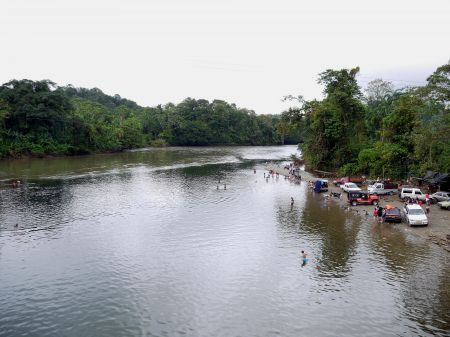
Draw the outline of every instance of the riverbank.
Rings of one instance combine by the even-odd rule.
[[[450,252],[450,240],[447,239],[447,235],[450,235],[450,212],[439,208],[436,204],[430,206],[430,212],[427,216],[429,220],[429,225],[424,227],[409,227],[405,222],[392,224],[388,224],[409,235],[415,235],[440,246],[444,249]],[[342,193],[340,199],[333,197],[331,198],[349,211],[356,214],[361,217],[370,217],[372,222],[373,205],[366,205],[351,206],[348,202],[345,194],[340,187],[334,186],[330,180],[328,193],[333,192]],[[380,196],[380,205],[383,207],[388,204],[390,204],[402,210],[404,204],[398,196],[394,195],[391,196],[388,195],[384,196]],[[289,176],[289,170],[273,164],[268,164],[266,169],[285,176]],[[300,172],[301,180],[306,182],[318,179],[319,178],[307,171],[301,170]],[[364,211],[367,211],[368,215],[366,216]]]

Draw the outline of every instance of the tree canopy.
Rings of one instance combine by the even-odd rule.
[[[209,100],[188,98],[178,104],[171,103],[154,107],[142,107],[132,101],[118,95],[110,96],[97,89],[76,88],[72,86],[59,87],[51,81],[14,80],[0,86],[0,157],[13,157],[25,155],[63,154],[64,155],[123,150],[151,145],[157,146],[172,145],[272,145],[286,143],[298,143],[300,138],[296,130],[286,128],[279,115],[257,115],[252,111],[221,100]]]
[[[363,96],[356,79],[360,68],[335,70],[327,70],[319,75],[319,83],[324,85],[324,99],[307,101],[300,97],[298,107],[283,113],[283,119],[292,127],[298,128],[304,139],[302,147],[306,161],[312,168],[326,170],[339,171],[343,174],[364,174],[372,176],[385,176],[395,178],[403,178],[415,174],[423,174],[428,170],[450,172],[450,115],[449,111],[450,93],[450,63],[439,67],[428,77],[426,86],[395,89],[392,83],[377,79],[369,83],[366,90],[366,96]]]

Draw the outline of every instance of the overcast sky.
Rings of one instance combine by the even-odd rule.
[[[282,96],[303,94],[307,99],[320,98],[322,88],[316,83],[317,74],[329,68],[337,69],[361,66],[360,81],[362,85],[375,78],[393,79],[397,85],[421,85],[430,73],[450,59],[450,0],[369,1],[227,0],[0,0],[0,82],[25,78],[35,80],[50,79],[61,85],[72,84],[78,87],[98,87],[108,94],[118,94],[147,106],[180,101],[187,97],[225,100],[261,113],[280,113],[286,106],[281,100]]]

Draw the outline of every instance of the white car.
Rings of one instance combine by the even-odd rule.
[[[343,185],[341,185],[343,190],[346,192],[348,192],[361,191],[361,187],[360,189],[355,183],[346,183]]]
[[[403,210],[406,221],[409,226],[418,225],[428,225],[428,219],[424,211],[420,205],[415,204],[411,204],[406,206]]]

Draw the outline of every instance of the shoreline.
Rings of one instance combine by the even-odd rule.
[[[190,147],[200,148],[215,147],[245,147],[249,146],[256,147],[287,146],[297,145],[299,144],[278,144],[262,145],[240,144],[212,144],[208,145],[174,145],[156,146],[148,145],[141,147],[130,148],[117,150],[99,151],[95,151],[84,153],[75,153],[71,154],[57,153],[29,154],[31,153],[22,154],[15,156],[7,155],[9,156],[0,156],[0,161],[9,161],[37,159],[67,158],[78,157],[84,157],[93,155],[112,154],[132,152],[137,152],[141,150],[150,149],[163,149],[167,148]]]
[[[403,221],[400,223],[382,223],[387,225],[391,225],[398,230],[409,235],[413,235],[421,238],[438,245],[449,253],[450,251],[450,240],[447,239],[447,235],[450,235],[450,212],[446,210],[442,210],[435,204],[430,205],[430,212],[427,216],[429,220],[429,226],[422,226],[410,227]],[[374,206],[370,205],[363,205],[353,206],[348,203],[345,193],[338,187],[329,182],[328,192],[322,194],[325,195],[334,192],[342,193],[340,198],[331,197],[330,199],[338,203],[341,207],[346,208],[355,215],[359,216],[362,220],[364,210],[368,212],[369,216],[372,216]],[[379,205],[383,207],[388,204],[390,204],[401,209],[403,208],[403,203],[397,195],[379,195],[380,200]],[[289,176],[289,171],[275,164],[267,164],[265,170],[272,170],[280,175]],[[300,169],[301,181],[312,181],[320,178],[307,171]]]

